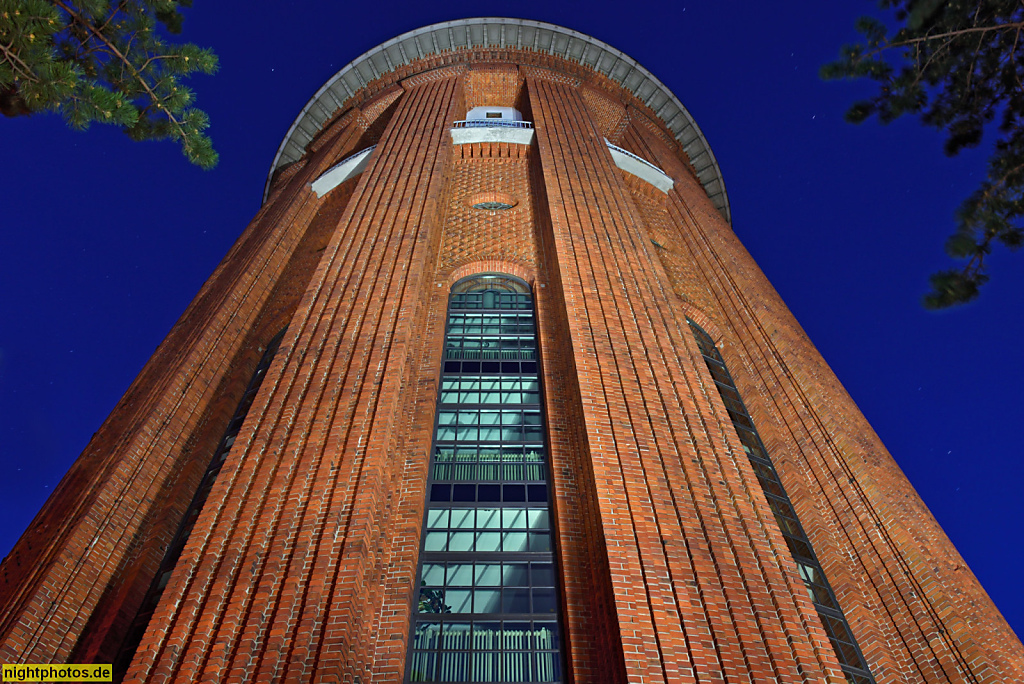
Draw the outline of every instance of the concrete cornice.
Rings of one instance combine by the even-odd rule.
[[[585,34],[552,24],[528,20],[504,18],[474,18],[439,23],[405,33],[362,54],[331,77],[312,97],[291,126],[278,150],[269,173],[264,200],[269,192],[270,181],[277,169],[302,157],[308,144],[343,105],[370,82],[402,66],[422,58],[462,48],[489,47],[526,49],[553,55],[591,68],[619,84],[648,106],[667,126],[688,156],[706,192],[726,221],[731,221],[731,212],[721,171],[706,139],[692,117],[676,96],[645,68],[628,56],[605,43]]]

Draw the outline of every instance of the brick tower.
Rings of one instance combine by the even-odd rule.
[[[3,563],[0,579],[0,661],[110,663],[125,682],[879,682],[1024,682],[1023,647],[733,232],[723,179],[706,140],[678,99],[638,63],[598,40],[560,27],[522,20],[474,19],[435,25],[400,36],[357,58],[326,83],[302,111],[279,148],[259,211]]]

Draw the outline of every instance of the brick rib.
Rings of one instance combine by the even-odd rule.
[[[674,354],[680,366],[696,369],[685,378],[691,399],[698,394],[711,408],[717,434],[723,449],[711,451],[719,468],[716,475],[704,475],[709,483],[721,477],[727,489],[727,501],[746,501],[749,505],[738,510],[741,529],[733,538],[749,544],[770,604],[767,614],[779,614],[784,639],[773,642],[788,645],[782,657],[795,658],[798,663],[813,658],[824,672],[832,668],[836,677],[841,677],[834,655],[813,608],[806,599],[806,592],[793,564],[780,562],[790,556],[755,476],[735,437],[735,430],[725,411],[712,379],[704,373],[704,364],[688,326],[680,315],[671,318],[669,328],[677,337],[665,352]],[[665,289],[662,284],[670,281],[643,243],[648,260],[643,261],[661,276],[648,280],[657,287],[665,303],[676,301],[675,293]],[[697,417],[706,435],[710,436],[707,414],[697,411],[688,412]],[[756,596],[760,590],[747,584],[745,575],[743,583],[748,594]],[[735,473],[740,480],[737,484],[723,473]],[[804,679],[814,674],[798,665]],[[746,567],[742,552],[739,556],[739,568]],[[771,643],[771,634],[762,632],[766,643]],[[810,653],[805,652],[802,643],[812,648]],[[677,311],[675,306],[667,305],[666,310]],[[685,349],[685,362],[680,354]],[[807,634],[814,636],[808,643]],[[738,484],[739,493],[732,487]]]
[[[619,611],[619,627],[630,680],[665,681],[657,644],[651,645],[643,634],[656,635],[640,553],[640,545],[634,525],[639,515],[633,509],[642,503],[634,500],[639,493],[630,491],[627,480],[619,475],[630,471],[621,454],[626,451],[637,456],[638,447],[631,435],[622,433],[621,422],[615,422],[608,392],[616,374],[601,361],[602,352],[608,354],[616,345],[599,293],[599,285],[588,276],[599,277],[602,272],[591,264],[580,264],[591,259],[584,241],[579,240],[570,226],[577,225],[584,228],[591,223],[578,206],[571,190],[562,186],[574,176],[564,158],[569,141],[563,135],[567,115],[559,105],[564,94],[552,92],[551,84],[529,77],[528,81],[533,105],[557,251],[566,295],[570,329],[574,343],[578,367],[590,446],[598,481],[602,483],[620,482],[622,494],[614,497],[614,508],[624,509],[633,524],[620,525],[614,516],[605,517],[603,524],[609,544],[609,558]],[[639,624],[627,626],[626,608],[633,605],[632,616]]]
[[[277,229],[275,212],[262,212],[217,268],[100,431],[52,497],[55,502],[75,486],[76,469],[84,466],[111,432],[121,431],[121,438],[103,449],[108,455],[87,487],[81,488],[71,511],[62,510],[62,527],[52,537],[48,553],[52,559],[59,550],[65,558],[54,573],[54,561],[35,561],[34,566],[51,573],[46,583],[61,582],[47,593],[65,598],[49,602],[49,607],[25,636],[16,635],[26,628],[12,623],[20,611],[11,609],[2,631],[23,644],[21,657],[31,660],[57,661],[68,656],[93,606],[131,546],[127,541],[140,533],[137,529],[146,512],[134,502],[150,500],[178,464],[157,457],[156,448],[174,454],[188,453],[183,445],[202,415],[221,376],[227,370],[241,340],[234,331],[255,319],[308,222],[301,222],[291,231]],[[292,218],[310,211],[304,198],[276,208]],[[83,536],[100,541],[107,530],[120,534],[100,544],[76,544],[74,539]],[[22,605],[27,599],[26,587],[39,587],[41,580],[22,583]],[[62,603],[71,596],[80,610],[70,610]],[[148,446],[136,456],[129,455],[141,441]],[[301,181],[289,189],[295,196],[303,192]],[[76,545],[86,552],[67,557]],[[161,433],[173,435],[169,443],[160,438]],[[202,387],[198,395],[189,387]],[[47,517],[46,508],[36,520]],[[106,549],[105,559],[95,557]],[[124,415],[129,410],[135,418]]]
[[[557,521],[557,541],[565,598],[566,641],[572,681],[624,682],[627,677],[618,620],[615,615],[614,598],[607,542],[601,522],[598,482],[593,461],[586,456],[590,451],[588,436],[584,426],[584,410],[576,358],[572,348],[565,294],[562,284],[547,196],[539,156],[535,154],[530,180],[539,250],[543,259],[539,288],[535,287],[538,315],[538,328],[545,392],[551,466],[555,490],[554,511]]]
[[[641,283],[645,284],[651,301],[657,301],[659,295],[650,289],[655,286],[660,294],[661,305],[653,308],[653,315],[649,306],[645,308],[648,320],[656,331],[653,342],[662,342],[662,347],[652,343],[645,346],[646,351],[660,349],[662,360],[666,362],[666,367],[669,371],[670,376],[674,374],[675,366],[667,359],[672,358],[678,365],[681,361],[677,351],[683,345],[683,341],[689,334],[680,317],[669,315],[666,321],[666,312],[673,311],[663,289],[656,286],[664,274],[651,275],[644,266],[653,266],[646,238],[636,230],[619,233],[619,249],[612,248],[611,255],[630,253],[631,246],[640,258],[632,259],[631,263],[636,266],[641,274],[647,274],[646,278],[638,280],[634,277],[634,288],[640,290]],[[621,176],[611,168],[609,163],[599,165],[607,179],[606,191],[598,198],[618,198],[619,202],[615,203],[619,210],[621,222],[625,225],[633,224],[639,229],[640,223],[621,183]],[[760,559],[754,557],[753,562],[749,554],[743,552],[742,539],[748,541],[757,537],[750,537],[750,529],[745,529],[737,533],[729,530],[728,519],[719,515],[719,524],[724,524],[729,548],[738,561],[738,568],[744,568],[756,561],[757,567],[763,571]],[[662,410],[669,416],[672,412],[669,408],[670,403],[680,406],[682,405],[677,384],[672,383],[668,385],[673,395],[666,400],[662,392]],[[743,582],[746,595],[756,599],[759,595],[759,591],[750,585],[746,574],[741,573],[741,581]],[[596,133],[590,140],[594,157],[602,160],[603,146],[598,143]],[[763,610],[755,612],[754,616],[758,621],[758,628],[761,632],[762,641],[769,643],[769,637],[765,630],[764,622],[758,619]],[[724,477],[720,468],[717,476],[708,472],[705,468],[703,473],[705,484]],[[708,490],[712,498],[713,507],[709,510],[721,510],[713,486]],[[666,332],[671,333],[675,339],[673,344],[665,346]],[[775,601],[767,614],[770,615],[778,609],[778,605]],[[664,473],[669,476],[664,458],[660,463]],[[632,244],[627,246],[622,242],[624,234]],[[631,215],[622,214],[621,211],[632,209]],[[791,652],[783,653],[783,658],[791,658]],[[675,432],[670,422],[668,426],[670,434]],[[717,461],[715,451],[710,451],[711,457]],[[745,523],[746,518],[741,511],[740,520]],[[734,494],[728,492],[727,497],[734,500]],[[741,546],[736,546],[736,540],[740,540]],[[693,368],[693,356],[689,360]],[[776,622],[773,629],[779,630]],[[736,469],[734,463],[732,468],[729,472]],[[791,592],[787,597],[792,600]],[[628,264],[624,270],[628,271]],[[768,629],[772,629],[770,622]],[[694,439],[691,433],[690,440]]]
[[[230,458],[211,495],[210,518],[201,515],[179,565],[186,569],[173,576],[167,593],[180,596],[187,591],[198,597],[187,605],[171,606],[168,614],[162,614],[163,604],[156,612],[153,623],[169,625],[168,629],[149,633],[154,637],[149,645],[144,641],[140,651],[150,647],[155,652],[146,660],[159,672],[171,677],[180,665],[184,655],[182,651],[198,634],[212,641],[212,634],[196,631],[195,618],[200,609],[210,610],[210,584],[221,570],[226,549],[244,514],[243,505],[255,503],[259,508],[254,513],[250,507],[247,519],[255,521],[265,501],[254,502],[248,495],[262,482],[264,491],[283,455],[284,439],[269,437],[280,425],[287,426],[294,422],[294,400],[300,400],[308,389],[309,375],[293,376],[284,388],[279,387],[282,366],[293,362],[302,367],[310,350],[296,343],[309,318],[308,306],[304,304],[300,308],[287,337],[265,385],[274,384],[269,394],[266,389],[260,394],[266,403],[254,407],[253,413],[261,418],[246,440],[247,449],[239,459]],[[256,455],[272,447],[278,461],[273,463]],[[224,567],[236,578],[242,558]],[[351,200],[342,218],[352,215],[355,200]],[[325,257],[318,268],[318,273],[330,267]],[[169,658],[161,658],[167,648],[172,652]],[[264,433],[263,424],[270,424],[270,433]],[[210,541],[214,530],[219,545]],[[327,323],[314,318],[316,326]],[[194,654],[192,659],[202,659],[202,654]]]

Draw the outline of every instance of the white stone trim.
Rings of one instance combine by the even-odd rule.
[[[326,171],[311,184],[312,189],[318,197],[322,197],[342,183],[364,171],[376,146],[372,146],[354,154],[343,160]]]
[[[494,127],[473,126],[475,127],[455,128],[450,129],[453,144],[457,145],[473,143],[506,143],[528,145],[532,142],[534,135],[534,128]]]
[[[606,140],[609,151],[617,167],[647,182],[666,194],[672,189],[674,182],[672,178],[653,165],[615,146]]]

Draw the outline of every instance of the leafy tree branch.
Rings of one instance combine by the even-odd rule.
[[[988,281],[986,258],[997,244],[1017,250],[1024,242],[1024,64],[1017,51],[1024,26],[1024,2],[1014,0],[880,0],[881,9],[894,11],[896,21],[903,24],[892,33],[878,18],[864,17],[856,23],[863,42],[841,48],[840,59],[821,68],[824,79],[867,78],[878,82],[879,90],[873,98],[852,104],[846,119],[859,124],[874,115],[885,124],[905,114],[917,115],[923,123],[946,132],[945,153],[951,156],[981,143],[984,132],[995,127],[998,136],[988,164],[987,178],[956,212],[955,231],[945,244],[950,257],[967,260],[965,265],[931,275],[931,291],[923,299],[927,308],[942,308],[971,301],[979,295],[981,285]]]

